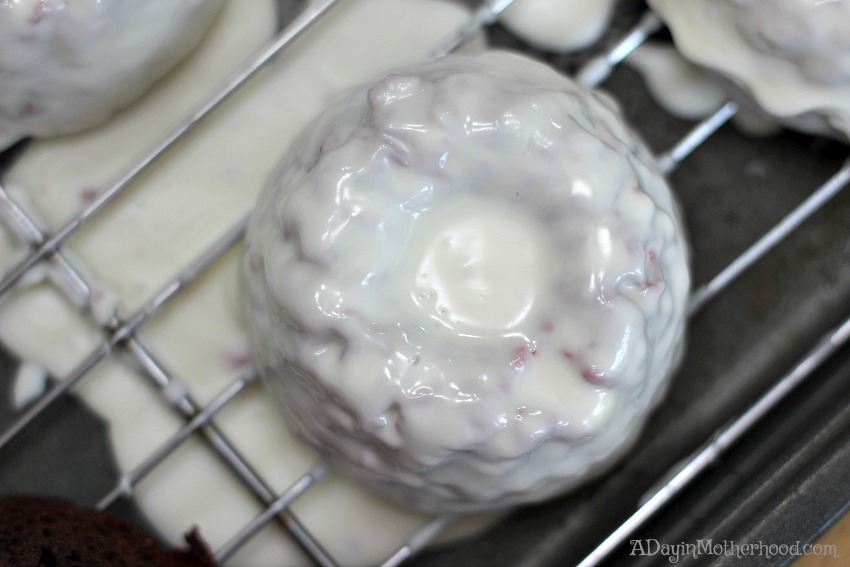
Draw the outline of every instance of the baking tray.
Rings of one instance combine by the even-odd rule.
[[[679,464],[712,439],[720,429],[748,409],[828,332],[850,315],[850,195],[846,191],[838,195],[701,309],[690,321],[687,354],[667,396],[650,421],[636,446],[609,474],[564,497],[516,511],[488,531],[459,543],[428,550],[408,562],[412,565],[565,565],[577,563],[636,510],[643,498],[661,484]],[[850,469],[850,353],[845,347],[812,375],[713,466],[631,537],[673,543],[704,539],[787,543],[810,541],[824,531],[850,504],[846,471]],[[839,169],[848,156],[847,147],[835,141],[788,132],[762,138],[752,138],[725,124],[680,164],[669,176],[681,203],[692,246],[693,279],[696,286],[709,281],[788,214]],[[67,497],[91,506],[114,487],[117,478],[103,424],[70,394],[0,452],[0,493],[33,492]],[[694,123],[672,117],[652,102],[638,73],[620,64],[601,87],[619,101],[626,116],[658,154],[670,148],[694,128]],[[553,55],[532,49],[497,24],[487,31],[493,44],[529,52],[572,74],[589,58],[605,52],[637,23],[646,9],[642,1],[618,1],[616,16],[604,37],[593,47],[577,55]],[[626,544],[601,564],[608,565],[656,565],[662,558],[633,556]],[[684,564],[739,564],[733,556],[682,557]],[[9,391],[0,392],[0,428],[13,420]],[[121,499],[112,509],[145,524],[129,499]],[[780,565],[792,560],[787,556],[749,558],[748,564]],[[11,377],[16,363],[4,353],[0,358],[0,376]],[[292,15],[294,3],[282,1],[281,21]],[[0,156],[0,164],[9,162],[24,144]],[[1,381],[8,391],[11,378]]]

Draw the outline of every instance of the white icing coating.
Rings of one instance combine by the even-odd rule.
[[[78,131],[105,121],[115,110],[125,106],[137,98],[182,59],[198,44],[223,4],[222,0],[13,0],[0,3],[0,150],[26,136],[48,136]]]
[[[451,4],[429,0],[361,0],[341,4],[169,154],[151,167],[131,189],[71,239],[67,246],[95,277],[117,295],[122,314],[136,309],[182,267],[253,206],[255,194],[296,131],[317,114],[332,95],[391,68],[421,60],[464,24],[469,13]],[[77,135],[33,141],[3,180],[16,199],[37,210],[46,231],[61,226],[90,202],[91,197],[120,175],[271,36],[276,21],[273,3],[267,0],[230,0],[197,51],[135,104],[114,115],[107,123]],[[235,250],[142,329],[142,339],[200,403],[207,403],[250,364],[245,337],[234,303],[238,257]],[[139,507],[164,536],[177,545],[188,527],[196,523],[213,548],[221,546],[261,511],[244,489],[201,442],[193,441],[166,460],[133,491]],[[379,564],[429,519],[385,502],[333,474],[294,503],[299,517],[342,565]],[[134,468],[182,425],[131,364],[118,355],[100,363],[74,390],[108,422],[115,457],[122,471]],[[55,376],[64,376],[103,339],[101,334],[51,287],[32,280],[4,300],[0,314],[0,338],[11,350],[48,368]],[[277,493],[283,492],[318,459],[315,454],[290,437],[274,406],[258,384],[243,394],[217,417],[216,423]],[[274,524],[238,552],[228,564],[275,567],[308,564],[306,557]],[[0,266],[10,265],[19,247],[0,230]]]
[[[501,21],[508,29],[538,48],[554,51],[571,51],[583,48],[594,42],[603,33],[613,11],[614,0],[515,0],[502,12]]]
[[[660,393],[681,349],[689,275],[682,229],[670,191],[648,152],[607,103],[541,63],[503,51],[472,57],[456,56],[393,73],[376,83],[355,90],[302,134],[261,196],[249,230],[246,263],[252,340],[262,372],[282,405],[290,427],[336,465],[392,498],[428,511],[469,512],[540,500],[573,486],[606,467],[631,442]]]
[[[760,0],[650,0],[651,6],[661,15],[672,31],[678,48],[691,60],[722,73],[744,88],[764,110],[782,119],[803,116],[805,120],[791,125],[809,130],[823,129],[804,115],[812,113],[823,118],[846,137],[850,135],[850,0],[783,0],[767,2]]]

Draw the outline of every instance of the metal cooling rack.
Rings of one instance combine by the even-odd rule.
[[[98,321],[92,310],[92,290],[98,286],[62,249],[68,239],[108,206],[138,176],[279,52],[291,44],[301,33],[323,17],[340,0],[314,0],[265,49],[236,74],[132,168],[73,219],[53,234],[45,234],[0,185],[0,218],[19,239],[30,246],[31,252],[0,280],[0,295],[6,294],[34,267],[47,264],[53,285],[103,330],[105,338],[89,356],[14,421],[0,436],[1,450],[88,374],[91,369],[113,352],[121,351],[134,360],[172,408],[185,422],[185,426],[136,468],[123,474],[115,487],[97,503],[103,509],[123,497],[132,496],[135,486],[186,440],[194,436],[201,437],[262,505],[265,510],[231,537],[230,541],[214,552],[218,561],[225,561],[268,523],[277,521],[318,565],[333,566],[338,564],[289,509],[290,504],[329,472],[324,464],[317,464],[283,493],[275,493],[213,422],[215,414],[239,396],[257,377],[253,371],[246,372],[204,407],[186,394],[175,396],[174,392],[185,392],[180,383],[135,335],[143,325],[197,279],[219,257],[243,237],[246,218],[237,223],[130,317]],[[604,564],[605,559],[720,457],[821,364],[850,339],[850,318],[826,335],[746,411],[714,435],[615,530],[580,563],[584,567]],[[696,314],[827,203],[850,181],[850,162],[846,162],[833,176],[719,273],[693,291],[688,314]],[[663,27],[658,18],[648,11],[633,29],[599,55],[587,60],[574,76],[588,87],[602,83],[633,50]],[[661,169],[670,173],[738,112],[738,104],[730,100],[657,157]],[[481,4],[464,28],[434,55],[447,53],[495,21],[512,0],[495,0]],[[446,517],[432,520],[382,564],[386,566],[399,565],[421,550],[452,521]]]

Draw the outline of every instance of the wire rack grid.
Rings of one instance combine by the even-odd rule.
[[[224,562],[269,522],[278,522],[318,565],[336,566],[336,561],[290,510],[291,503],[329,472],[323,464],[317,464],[283,493],[276,493],[215,423],[215,415],[243,393],[258,377],[248,370],[210,402],[202,406],[182,389],[179,381],[136,335],[146,322],[190,286],[226,251],[239,242],[244,234],[246,219],[242,219],[129,317],[97,318],[92,309],[92,290],[99,286],[62,248],[66,241],[94,217],[105,212],[110,202],[127,189],[131,181],[198,124],[207,115],[275,55],[334,7],[338,0],[321,0],[311,3],[262,51],[145,157],[71,221],[53,234],[45,234],[0,185],[0,217],[19,239],[31,247],[31,252],[0,280],[0,295],[8,292],[32,269],[45,264],[56,288],[103,330],[104,339],[80,365],[62,378],[0,434],[0,450],[48,410],[112,352],[120,351],[133,359],[186,424],[136,468],[123,474],[113,489],[97,505],[104,509],[123,497],[132,496],[135,487],[187,439],[200,436],[265,509],[215,552],[217,559]],[[603,564],[606,557],[700,474],[822,362],[850,339],[850,318],[821,339],[797,364],[733,422],[721,429],[690,457],[677,473],[655,490],[649,499],[592,551],[580,565],[584,567]],[[728,265],[694,291],[688,310],[694,316],[834,197],[850,180],[850,165],[846,162],[836,173]],[[583,63],[575,77],[590,88],[602,83],[639,45],[664,27],[655,15],[648,11],[629,32],[602,52]],[[657,157],[660,168],[669,174],[738,112],[738,104],[730,100]],[[436,54],[448,53],[484,27],[493,24],[510,1],[483,2],[464,28]],[[453,520],[447,517],[434,519],[382,563],[386,566],[399,565],[423,548]]]

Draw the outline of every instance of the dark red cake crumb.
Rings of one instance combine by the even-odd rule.
[[[50,497],[17,495],[0,498],[0,567],[215,567],[215,562],[209,549],[195,529],[185,536],[187,547],[168,551],[155,539],[131,522],[108,512],[98,510],[79,508],[69,501]]]

